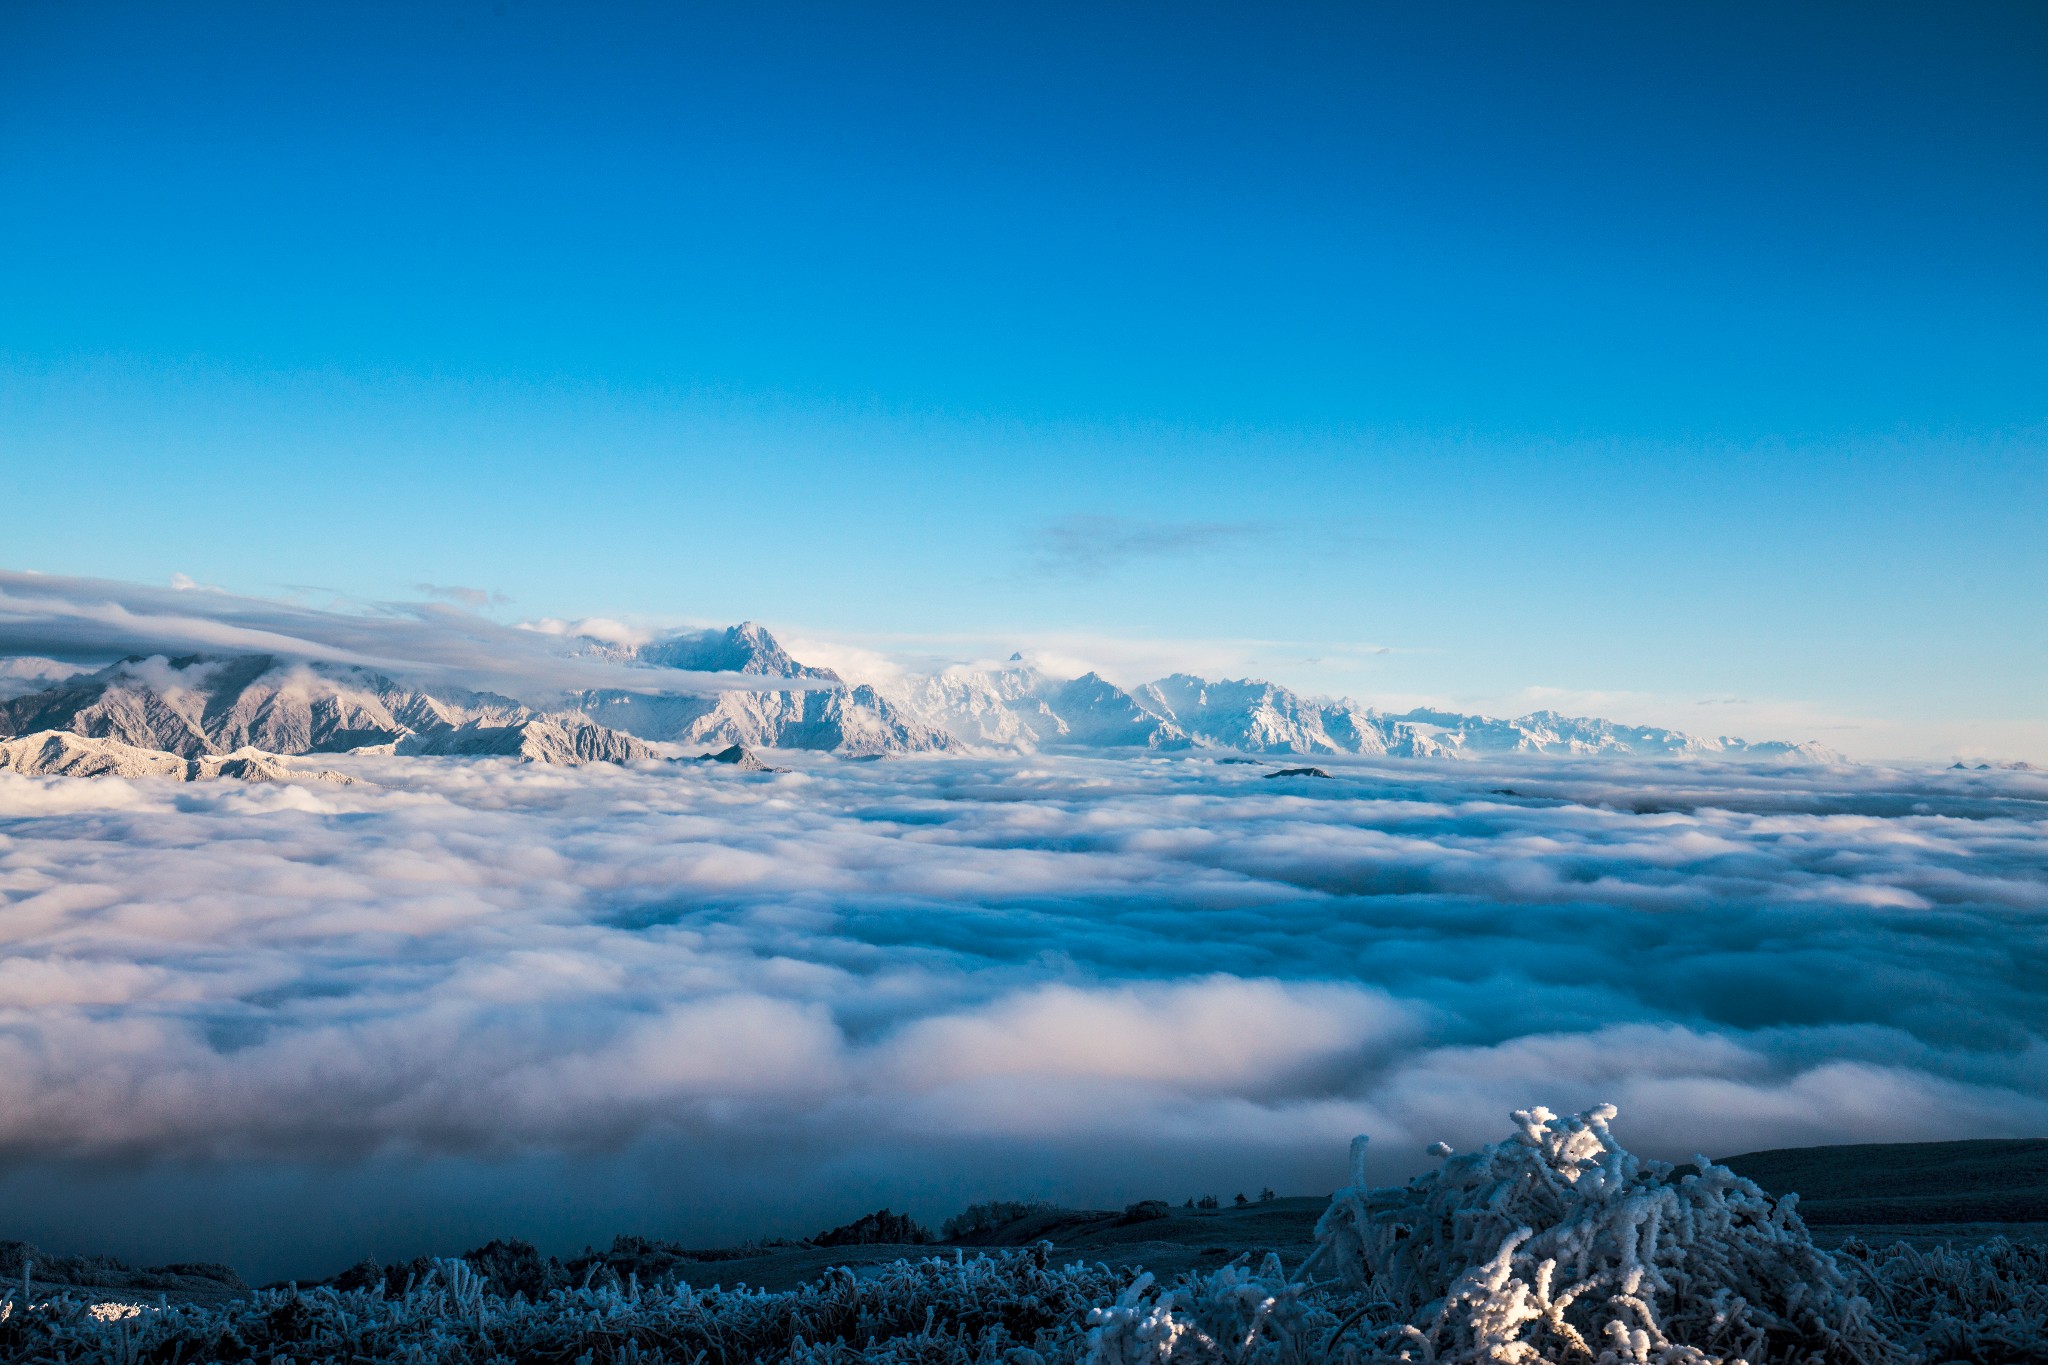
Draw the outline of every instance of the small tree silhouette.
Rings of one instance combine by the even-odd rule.
[[[1245,1194],[1241,1192],[1234,1196],[1234,1202],[1236,1206],[1241,1207],[1245,1206],[1250,1202]]]

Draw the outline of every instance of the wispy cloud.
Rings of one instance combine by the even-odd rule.
[[[488,607],[509,604],[512,599],[499,592],[472,587],[426,583],[414,584],[414,589],[424,595],[454,602],[478,610]]]
[[[1049,576],[1069,576],[1099,573],[1139,560],[1186,557],[1222,552],[1246,546],[1272,528],[1258,522],[1156,521],[1115,516],[1078,514],[1059,518],[1040,527],[1028,540],[1028,559],[1036,572]]]

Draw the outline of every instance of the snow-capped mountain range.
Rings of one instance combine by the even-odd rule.
[[[898,753],[1070,749],[1106,751],[1225,751],[1277,755],[1359,755],[1430,759],[1510,754],[1745,757],[1828,763],[1838,756],[1812,743],[1754,742],[1542,712],[1506,720],[1423,709],[1391,715],[1348,699],[1314,698],[1259,679],[1213,681],[1181,673],[1128,689],[1091,672],[1075,678],[1054,677],[1022,659],[859,683],[796,660],[762,627],[747,622],[727,629],[681,633],[637,646],[576,639],[573,650],[632,668],[679,669],[761,680],[761,685],[702,694],[623,686],[521,699],[395,679],[365,668],[262,654],[137,657],[71,676],[46,660],[14,660],[2,671],[22,692],[0,703],[0,741],[54,731],[192,762],[252,751],[276,755],[365,751],[423,755],[494,755],[557,763],[612,762],[687,756],[704,747],[781,748],[864,756]]]
[[[216,775],[206,760],[235,755],[289,755],[387,750],[396,753],[503,755],[550,762],[626,761],[657,756],[653,747],[573,713],[543,714],[511,698],[453,688],[426,689],[402,684],[368,669],[261,654],[130,658],[0,703],[0,739],[58,734],[122,747],[93,751],[112,773],[144,763],[137,752],[188,762],[194,775]],[[40,771],[57,771],[59,750],[43,744],[12,764],[40,763]],[[63,760],[75,767],[78,757],[66,749]]]
[[[1208,749],[1281,755],[1354,755],[1436,758],[1505,754],[1774,757],[1838,762],[1838,756],[1816,744],[1762,743],[1540,712],[1511,720],[1427,710],[1387,714],[1352,700],[1308,697],[1271,682],[1249,679],[1214,681],[1179,673],[1127,690],[1092,672],[1068,681],[1047,676],[1019,658],[997,667],[957,667],[900,682],[892,691],[900,708],[971,746],[1016,749],[1061,745],[1167,750]]]

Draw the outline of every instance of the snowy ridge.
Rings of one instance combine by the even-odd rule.
[[[25,659],[8,675],[23,685],[50,678],[49,685],[0,702],[0,738],[57,729],[190,759],[254,748],[281,755],[373,749],[424,755],[505,755],[550,762],[625,762],[658,755],[650,744],[808,750],[855,756],[972,750],[1230,751],[1279,755],[1351,755],[1418,759],[1508,755],[1761,758],[1797,762],[1839,762],[1839,756],[1817,744],[1761,743],[1540,711],[1509,720],[1422,708],[1392,715],[1353,700],[1312,697],[1261,679],[1209,680],[1180,672],[1128,690],[1093,671],[1074,678],[1054,677],[1022,659],[891,678],[877,686],[797,661],[766,629],[750,621],[727,629],[684,632],[635,646],[579,638],[575,651],[650,672],[649,686],[583,690],[523,702],[507,696],[401,682],[364,668],[259,655],[131,657],[95,672],[62,676],[63,665]],[[673,691],[658,679],[657,669],[735,675],[753,685],[708,693]]]
[[[881,697],[871,686],[759,692],[728,691],[711,696],[642,693],[613,690],[588,691],[567,699],[567,703],[596,723],[648,740],[694,745],[762,747],[830,751],[852,755],[949,750],[958,746],[953,736],[931,726]]]
[[[455,727],[408,735],[394,744],[393,753],[408,755],[503,757],[568,766],[594,762],[624,763],[662,757],[651,745],[575,714],[548,714],[497,726],[477,719]]]
[[[850,685],[831,669],[808,666],[792,658],[767,630],[750,621],[726,629],[684,632],[635,646],[585,641],[586,652],[643,666],[788,679],[805,685],[784,690],[737,690],[708,695],[603,688],[569,695],[562,702],[597,723],[646,740],[698,746],[799,749],[837,752],[855,756],[948,750],[959,746],[953,735],[908,713],[867,685]]]
[[[100,777],[162,777],[183,782],[221,778],[258,782],[313,780],[350,784],[353,779],[327,771],[304,772],[292,768],[280,756],[249,747],[226,754],[186,758],[176,754],[133,746],[119,741],[87,737],[66,731],[44,731],[0,743],[0,770],[30,776]]]
[[[131,658],[0,705],[0,737],[56,729],[195,759],[251,747],[275,754],[340,753],[477,721],[506,725],[531,718],[530,709],[510,698],[455,689],[419,690],[365,669],[323,663],[292,661],[266,654]]]
[[[750,621],[732,627],[673,635],[634,649],[630,656],[640,663],[677,669],[811,679],[841,684],[840,676],[829,669],[811,667],[795,661],[764,627]]]
[[[579,645],[582,652],[636,665],[797,681],[797,689],[715,693],[711,696],[608,687],[568,695],[562,704],[611,729],[659,743],[757,749],[817,749],[850,755],[914,753],[959,747],[953,736],[905,712],[868,686],[852,686],[833,671],[800,663],[763,627],[747,620],[720,630],[688,630],[640,645],[614,645],[588,638]]]
[[[996,667],[958,667],[896,683],[893,694],[903,710],[970,746],[1026,751],[1058,745],[1159,750],[1204,749],[1295,755],[1313,754],[1445,758],[1522,753],[1578,756],[1757,757],[1823,763],[1840,761],[1839,755],[1815,743],[1752,743],[1733,737],[1704,738],[1677,731],[1543,711],[1510,720],[1424,709],[1389,715],[1350,699],[1311,698],[1262,679],[1212,681],[1178,673],[1127,691],[1093,673],[1071,680],[1054,679],[1017,658]]]

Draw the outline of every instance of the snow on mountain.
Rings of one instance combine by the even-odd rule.
[[[792,679],[809,685],[773,691],[725,691],[709,695],[615,689],[594,690],[572,695],[567,702],[593,720],[643,739],[698,745],[781,748],[831,751],[852,755],[943,750],[959,746],[952,734],[911,714],[867,685],[849,685],[832,670],[805,665],[793,659],[766,629],[748,621],[728,629],[690,632],[635,646],[601,646],[608,657],[649,666]]]
[[[896,703],[934,728],[944,730],[970,746],[1006,749],[1029,749],[1064,741],[1070,730],[1045,698],[1058,684],[1016,655],[1006,664],[991,669],[959,664],[929,675],[909,675],[896,680],[892,689]]]
[[[66,731],[41,731],[0,743],[0,769],[28,776],[116,777],[162,777],[182,781],[226,778],[248,781],[320,780],[348,784],[354,779],[327,771],[303,772],[292,768],[280,756],[247,747],[225,755],[190,757]]]
[[[1751,742],[1732,737],[1704,737],[1658,727],[1630,726],[1602,719],[1569,717],[1548,709],[1512,719],[1499,719],[1419,708],[1392,719],[1409,726],[1432,741],[1447,755],[1489,755],[1515,753],[1538,753],[1558,755],[1621,755],[1678,757],[1724,756],[1778,758],[1820,763],[1841,762],[1841,755],[1817,743]]]
[[[955,666],[931,675],[896,680],[893,695],[904,709],[971,746],[1026,751],[1052,746],[1162,750],[1214,748],[1276,753],[1338,753],[1422,757],[1439,755],[1443,747],[1414,727],[1389,721],[1351,701],[1314,702],[1275,684],[1250,680],[1211,682],[1183,673],[1131,690],[1122,689],[1093,673],[1069,681],[1052,677],[1016,656],[996,667]]]
[[[170,772],[170,764],[200,764],[187,775],[212,776],[221,762],[236,764],[225,775],[254,777],[273,756],[384,748],[407,754],[502,755],[549,763],[622,762],[658,756],[650,745],[577,714],[539,714],[511,698],[456,689],[419,690],[365,669],[321,663],[292,662],[261,654],[223,657],[133,658],[0,705],[0,735],[63,732],[78,743],[45,741],[49,754],[34,762],[62,764],[59,770]]]
[[[866,685],[771,692],[724,692],[709,696],[603,690],[578,694],[571,702],[594,721],[645,739],[697,745],[823,750],[853,755],[944,750],[958,747],[952,735],[910,715]]]
[[[1323,707],[1272,683],[1256,680],[1210,682],[1188,674],[1175,674],[1138,688],[1132,695],[1139,705],[1197,737],[1203,745],[1259,752],[1298,753],[1383,752],[1385,744],[1359,739],[1360,749],[1341,744],[1327,732]]]
[[[584,640],[581,651],[649,670],[649,687],[589,690],[549,699],[543,708],[493,694],[404,684],[361,667],[284,660],[267,654],[133,658],[0,702],[0,738],[56,729],[194,760],[250,748],[283,755],[388,747],[408,754],[500,754],[556,763],[621,762],[656,756],[649,743],[824,751],[853,756],[966,749],[1234,750],[1248,753],[1433,758],[1517,754],[1767,758],[1801,762],[1837,762],[1840,756],[1816,744],[1760,743],[1539,711],[1509,720],[1426,708],[1390,715],[1348,699],[1315,698],[1258,678],[1213,681],[1180,672],[1128,690],[1095,673],[1058,678],[1022,659],[890,678],[886,691],[795,660],[763,627],[748,621],[730,628],[687,632],[636,646]],[[679,692],[663,688],[658,668],[758,679],[768,689]],[[16,671],[33,678],[47,661],[33,661]]]
[[[496,725],[480,718],[457,726],[408,735],[396,742],[393,752],[406,755],[464,756],[504,756],[566,766],[595,762],[623,763],[663,756],[640,740],[577,714],[555,713]]]
[[[1017,657],[1006,664],[993,667],[954,666],[936,674],[895,680],[891,692],[903,710],[970,746],[1025,751],[1052,746],[1164,750],[1197,748],[1278,754],[1344,754],[1406,758],[1437,758],[1507,754],[1762,757],[1814,762],[1839,762],[1839,756],[1817,744],[1760,743],[1539,712],[1510,720],[1425,709],[1389,715],[1349,699],[1310,698],[1263,679],[1211,680],[1178,673],[1127,691],[1093,673],[1071,680],[1054,679]]]
[[[828,669],[806,666],[794,660],[766,629],[750,621],[732,627],[677,634],[631,649],[631,657],[644,664],[692,671],[727,672],[779,677],[806,678],[841,684],[840,676]]]
[[[1149,749],[1187,749],[1197,742],[1172,719],[1148,709],[1133,695],[1092,672],[1055,687],[1045,701],[1066,725],[1065,742],[1093,747],[1143,747]]]
[[[368,670],[341,665],[287,661],[264,653],[223,657],[196,656],[133,658],[0,704],[0,736],[58,729],[193,758],[251,747],[274,753],[341,752],[481,719],[505,724],[532,714],[512,698],[448,689],[429,695]]]

